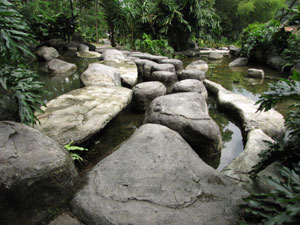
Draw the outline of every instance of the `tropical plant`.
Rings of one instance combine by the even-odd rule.
[[[44,105],[41,99],[41,95],[43,92],[43,84],[38,81],[38,76],[25,66],[26,56],[33,56],[28,48],[28,45],[33,42],[33,38],[29,33],[29,28],[25,22],[23,17],[19,12],[14,9],[12,4],[5,0],[1,0],[0,3],[0,68],[0,91],[2,92],[2,96],[0,106],[5,109],[10,106],[10,102],[14,102],[16,99],[18,106],[18,112],[21,122],[28,124],[35,124],[37,120],[34,114],[34,110],[39,110],[39,105]]]
[[[282,175],[283,180],[279,180],[271,177],[267,177],[266,180],[273,189],[269,193],[265,193],[253,194],[244,200],[248,204],[244,206],[245,210],[247,223],[241,223],[244,224],[255,224],[278,225],[282,225],[295,224],[299,223],[300,219],[300,162],[299,162],[293,166],[295,168],[290,169],[281,165],[277,165],[277,171]]]
[[[86,148],[81,147],[73,145],[72,146],[73,142],[72,140],[71,142],[65,145],[64,146],[65,149],[69,152],[71,157],[72,157],[73,160],[83,161],[83,158],[77,153],[76,152],[81,151],[88,151],[88,149]],[[75,152],[73,151],[77,151]]]

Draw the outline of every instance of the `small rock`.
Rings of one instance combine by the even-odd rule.
[[[78,67],[74,64],[70,63],[57,59],[52,59],[47,63],[47,67],[50,72],[55,75],[70,75],[76,72],[77,68]]]
[[[80,52],[85,52],[89,51],[89,47],[83,44],[79,44],[77,48],[77,51]]]
[[[237,67],[246,66],[248,63],[248,58],[244,58],[246,57],[242,58],[238,58],[233,61],[229,64],[229,67]]]
[[[181,81],[180,81],[176,83],[172,86],[172,91],[173,93],[184,92],[197,92],[201,94],[206,100],[208,96],[208,95],[207,91],[203,83],[203,82],[200,81],[195,79],[186,79]]]
[[[145,112],[152,101],[154,99],[159,96],[165,95],[167,91],[166,87],[160,82],[154,81],[150,82],[147,82],[141,83],[135,86],[132,90],[133,90],[132,105],[135,110],[139,112]]]
[[[55,48],[51,47],[41,46],[43,47],[38,48],[35,53],[38,57],[39,58],[43,60],[48,61],[59,57],[59,53],[58,52]]]
[[[217,52],[212,52],[208,55],[208,59],[213,60],[218,60],[223,59],[223,55]]]
[[[248,71],[248,72],[247,76],[253,78],[258,78],[263,79],[264,77],[264,71],[262,70],[249,68]]]
[[[179,80],[190,79],[196,79],[200,81],[202,81],[206,79],[205,72],[202,71],[197,69],[186,69],[188,70],[184,70],[179,74],[178,78]]]
[[[205,61],[201,60],[196,60],[198,61],[195,61],[189,64],[186,68],[187,70],[191,69],[195,69],[200,70],[204,72],[206,72],[208,69],[209,68],[208,65]]]

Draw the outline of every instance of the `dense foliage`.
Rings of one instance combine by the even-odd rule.
[[[0,90],[1,94],[0,107],[6,109],[11,107],[11,102],[17,101],[19,118],[23,123],[32,124],[36,123],[36,118],[34,114],[34,110],[38,109],[43,103],[40,97],[43,85],[38,80],[37,75],[30,70],[28,68],[25,64],[25,56],[33,56],[28,48],[28,45],[33,42],[32,36],[28,32],[29,28],[25,22],[23,16],[17,11],[13,9],[13,5],[9,2],[5,0],[0,0],[0,67],[1,65],[0,74]]]
[[[281,165],[277,166],[277,170],[281,175],[284,180],[280,181],[277,179],[270,177],[266,177],[267,181],[274,189],[268,193],[264,193],[254,194],[247,198],[246,201],[247,205],[245,207],[246,217],[248,224],[257,224],[280,225],[297,224],[300,220],[300,162],[297,164],[295,164],[293,169],[290,169]]]

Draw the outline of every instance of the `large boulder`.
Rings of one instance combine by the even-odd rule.
[[[119,70],[115,69],[115,68],[98,63],[91,63],[93,64],[89,64],[88,68],[81,74],[81,80],[85,86],[100,85],[113,85],[120,86],[121,84],[121,79],[120,75]]]
[[[87,86],[83,88],[74,90],[58,97],[48,102],[45,109],[43,106],[44,113],[37,112],[36,115],[41,122],[35,127],[50,137],[62,144],[66,144],[72,141],[76,144],[81,143],[85,141],[98,132],[124,108],[130,103],[132,95],[132,90],[125,88],[111,85],[109,86]]]
[[[115,49],[107,49],[109,50],[105,50],[102,54],[100,58],[102,60],[107,60],[114,61],[121,60],[125,60],[125,57],[122,52]]]
[[[60,207],[61,202],[68,200],[71,197],[73,188],[77,175],[73,162],[68,152],[58,143],[37,130],[23,124],[9,121],[1,121],[0,124],[0,188],[1,217],[3,224],[41,224],[42,220],[49,215],[49,209],[53,210],[57,207]],[[22,219],[27,217],[27,221]],[[37,216],[36,211],[39,212]]]
[[[239,57],[241,58],[238,58],[229,63],[229,67],[239,67],[246,66],[248,63],[248,58],[244,57]]]
[[[267,56],[267,60],[266,64],[272,68],[277,70],[279,71],[281,70],[282,66],[285,62],[285,61],[281,56],[277,55],[269,55]]]
[[[238,122],[242,125],[243,129],[243,133],[246,134],[250,131],[255,129],[259,129],[263,130],[263,132],[272,137],[280,137],[284,134],[285,130],[284,123],[284,117],[278,112],[273,109],[266,112],[258,112],[258,107],[254,101],[242,95],[234,93],[225,89],[225,88],[218,84],[208,80],[205,80],[204,83],[207,89],[216,95],[216,99],[218,103],[222,108],[231,112],[235,117]]]
[[[201,93],[202,97],[203,96],[206,100],[208,96],[208,93],[203,83],[203,82],[200,81],[195,79],[185,79],[187,80],[183,80],[176,83],[172,86],[172,91],[173,93],[186,92],[196,92]]]
[[[182,71],[183,69],[183,62],[181,60],[177,59],[163,59],[159,61],[159,63],[164,64],[173,64],[175,66],[175,70],[178,72]]]
[[[187,70],[191,69],[195,69],[200,70],[204,72],[206,72],[208,69],[209,68],[208,65],[205,61],[201,60],[196,60],[198,61],[195,61],[189,64],[186,68]]]
[[[118,69],[119,73],[120,73],[121,81],[123,86],[131,88],[137,83],[138,77],[138,70],[136,65],[133,60],[128,59],[123,60],[113,61],[109,60],[105,60],[101,62],[103,64]]]
[[[144,67],[146,63],[151,64],[156,64],[155,62],[145,59],[138,59],[140,58],[136,59],[133,60],[137,66],[138,70],[138,74],[142,77],[144,77]],[[151,69],[150,67],[149,76],[151,75]]]
[[[179,80],[190,79],[196,79],[200,81],[202,81],[206,79],[205,71],[204,73],[203,71],[196,69],[186,69],[188,70],[184,70],[180,73],[179,74],[178,78]]]
[[[59,53],[58,52],[55,48],[51,47],[43,46],[39,48],[38,48],[35,53],[38,57],[40,59],[47,61],[54,59],[59,57]]]
[[[177,93],[159,97],[153,100],[145,114],[145,118],[144,123],[154,123],[164,125],[178,132],[191,146],[201,157],[208,157],[214,154],[215,156],[221,149],[222,143],[220,130],[216,123],[211,118],[208,113],[207,103],[200,93],[192,92],[188,93]]]
[[[159,65],[157,63],[149,60],[147,60],[146,62],[145,60],[143,71],[143,77],[142,75],[143,80],[147,81],[151,81],[152,80],[151,77],[152,73],[153,69],[152,71],[153,66]]]
[[[229,180],[203,162],[178,133],[160,125],[146,124],[139,128],[120,148],[98,164],[88,174],[88,183],[81,191],[77,193],[71,204],[73,214],[86,224],[93,225],[109,224],[154,225],[160,224],[169,225],[231,225],[239,222],[240,211],[239,204],[242,203],[242,199],[247,193],[242,189],[236,186]]]
[[[160,82],[156,81],[151,81],[153,82],[147,82],[141,83],[135,86],[132,90],[133,90],[132,105],[135,110],[139,112],[145,112],[146,110],[149,106],[153,99],[154,99],[159,96],[165,95],[167,91],[166,87]]]
[[[56,59],[51,59],[47,64],[48,71],[52,73],[50,74],[57,75],[61,75],[65,76],[70,75],[76,72],[77,68],[78,67],[74,64],[66,62],[62,60]]]

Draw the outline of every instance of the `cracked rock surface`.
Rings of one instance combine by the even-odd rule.
[[[71,204],[73,214],[86,224],[92,225],[97,224],[150,225],[164,224],[181,225],[185,224],[194,225],[229,225],[237,223],[239,219],[239,210],[238,205],[245,194],[244,190],[234,185],[225,177],[203,162],[178,133],[164,126],[153,124],[146,124],[141,127],[116,151],[99,163],[88,174],[88,183],[81,191],[77,193]]]
[[[98,132],[113,118],[124,108],[130,103],[132,96],[132,91],[126,88],[114,86],[88,86],[83,88],[74,90],[56,98],[47,103],[47,107],[42,109],[46,112],[44,113],[36,113],[36,115],[40,121],[40,125],[36,125],[36,128],[55,140],[62,144],[66,144],[72,141],[75,143],[81,143]]]
[[[191,146],[201,157],[218,153],[221,149],[222,142],[220,130],[218,126],[209,115],[207,105],[204,98],[200,93],[192,92],[187,92],[185,93],[177,93],[158,97],[153,100],[145,114],[145,119],[144,123],[154,123],[166,126],[173,130],[177,131]]]

